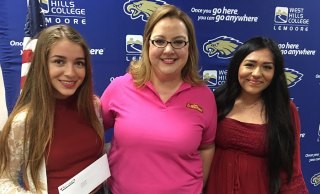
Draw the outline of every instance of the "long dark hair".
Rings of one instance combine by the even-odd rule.
[[[284,71],[284,60],[276,42],[269,38],[261,37],[256,37],[247,41],[237,49],[229,65],[226,82],[214,92],[216,97],[218,112],[218,119],[219,121],[225,117],[232,109],[237,98],[239,96],[242,89],[238,80],[238,75],[239,67],[244,58],[252,52],[263,49],[269,49],[273,55],[274,67],[275,69],[273,78],[270,84],[262,93],[261,97],[263,101],[265,110],[265,118],[267,122],[267,134],[266,138],[267,146],[267,156],[266,160],[269,178],[269,186],[270,194],[275,194],[279,193],[280,187],[280,170],[284,170],[287,174],[288,181],[292,179],[293,164],[294,142],[295,138],[294,133],[293,123],[290,114],[290,101],[288,88]]]

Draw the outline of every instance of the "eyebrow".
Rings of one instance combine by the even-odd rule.
[[[58,55],[54,55],[49,58],[52,58],[56,57],[59,58],[67,58],[64,56]]]
[[[257,61],[255,60],[247,59],[243,61],[246,62],[250,62],[257,63]],[[272,64],[273,66],[274,62],[272,61],[270,62],[263,62],[263,64]]]
[[[176,36],[171,39],[172,40],[182,38],[186,40],[189,38],[181,35],[178,36]],[[166,38],[162,35],[156,35],[152,38],[161,38],[165,39]]]
[[[59,58],[66,59],[67,57],[60,55],[54,55],[48,58],[56,58],[54,57]],[[85,57],[79,57],[74,60],[84,60],[85,61],[86,60]]]

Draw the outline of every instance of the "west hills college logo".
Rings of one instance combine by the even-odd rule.
[[[138,53],[139,54],[141,53],[142,47],[143,38],[142,35],[127,35],[126,38],[126,51],[127,53],[136,54]]]
[[[47,24],[58,24],[62,23],[69,24],[86,25],[86,9],[84,8],[79,7],[76,3],[76,1],[58,0],[39,0],[41,7],[42,12],[45,14],[45,20]]]
[[[223,84],[225,83],[227,72],[227,70],[216,70],[213,69],[209,70],[204,70],[202,76],[203,78],[206,82],[208,87],[213,90],[213,91],[219,87]]]
[[[218,74],[217,70],[204,70],[203,73],[203,79],[209,84],[207,85],[212,87],[217,85],[217,78],[218,78],[217,74]]]
[[[143,39],[142,35],[132,35],[128,34],[127,36],[126,34],[126,60],[129,61],[136,60],[140,59],[141,51],[142,51]]]
[[[227,59],[232,57],[233,52],[243,43],[240,41],[230,37],[224,36],[220,36],[216,38],[209,40],[203,44],[203,51],[210,57],[217,56],[217,58],[223,59]]]
[[[148,1],[144,0],[129,0],[123,5],[123,9],[125,13],[131,17],[131,19],[138,19],[140,16],[143,21],[147,21],[151,14],[160,6],[166,4],[166,2],[159,0]]]
[[[287,23],[288,18],[288,14],[289,12],[287,7],[276,7],[274,21],[276,23]]]
[[[309,26],[310,22],[309,18],[305,18],[304,14],[305,10],[305,8],[299,7],[301,8],[283,7],[276,7],[275,9],[274,22],[274,30],[281,31],[308,31]]]
[[[45,14],[49,12],[49,4],[48,0],[39,0],[39,1],[41,8],[42,12]]]

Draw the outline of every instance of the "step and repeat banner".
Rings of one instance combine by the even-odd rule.
[[[320,37],[319,13],[320,1],[316,0],[271,0],[267,1],[241,0],[190,0],[186,1],[172,0],[109,0],[105,1],[97,0],[43,0],[42,7],[47,25],[64,23],[72,25],[85,37],[91,49],[93,63],[94,87],[97,95],[101,95],[104,90],[114,78],[125,73],[130,61],[139,59],[142,46],[142,37],[144,26],[150,14],[157,7],[164,4],[174,4],[189,14],[193,20],[196,30],[200,59],[201,74],[209,80],[208,86],[213,90],[225,82],[227,71],[227,66],[234,51],[246,40],[255,36],[265,36],[270,37],[277,41],[285,59],[285,69],[291,97],[299,109],[301,120],[301,156],[303,172],[310,194],[320,194],[320,67],[319,63]],[[22,46],[27,9],[26,1],[0,0],[0,61],[4,85],[5,100],[1,97],[10,113],[19,94]],[[109,133],[108,140],[113,135]]]

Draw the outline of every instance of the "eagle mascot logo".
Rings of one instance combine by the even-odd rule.
[[[242,43],[240,41],[230,37],[225,36],[221,36],[214,39],[209,40],[203,44],[203,51],[210,57],[216,56],[221,59],[226,59],[231,58],[233,53]]]
[[[298,83],[299,82],[300,82],[303,76],[303,74],[293,69],[285,68],[284,71],[285,69],[285,74],[287,82],[288,88],[292,87]]]
[[[146,22],[152,13],[160,6],[166,4],[166,2],[159,0],[150,1],[144,0],[130,0],[124,4],[123,7],[124,12],[128,15],[130,15],[131,19],[136,19],[140,17],[142,18],[142,20]]]

